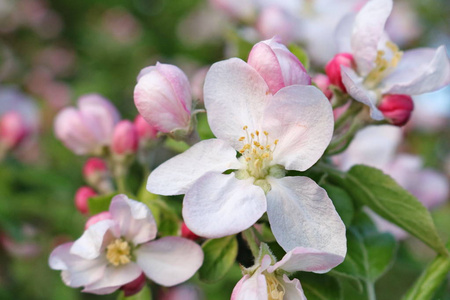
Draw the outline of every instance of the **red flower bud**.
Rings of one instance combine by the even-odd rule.
[[[348,53],[339,53],[333,57],[333,59],[328,62],[325,68],[326,74],[332,84],[340,88],[344,92],[346,92],[346,89],[342,81],[341,70],[341,66],[345,66],[351,68],[352,68],[354,64],[354,60],[352,54]]]
[[[27,136],[29,132],[27,126],[19,113],[11,111],[3,115],[0,119],[0,143],[4,144],[7,149],[11,149],[15,147],[21,143],[23,139]]]
[[[78,210],[83,214],[87,214],[88,212],[88,199],[92,197],[97,195],[97,193],[91,188],[87,186],[83,186],[78,189],[75,195],[75,205]]]
[[[412,98],[410,96],[397,94],[398,95],[385,95],[382,99],[378,108],[383,114],[386,119],[392,124],[397,126],[401,126],[405,125],[408,121],[413,110],[414,106]]]
[[[142,274],[137,278],[131,282],[124,285],[121,288],[124,292],[125,297],[129,297],[139,292],[144,287],[146,280],[144,273],[140,273]]]

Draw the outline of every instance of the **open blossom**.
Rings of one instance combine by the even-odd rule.
[[[190,126],[192,101],[191,88],[188,79],[182,70],[173,65],[157,63],[156,65],[144,68],[137,77],[138,82],[134,91],[134,100],[136,107],[145,120],[158,131],[166,133],[172,133],[178,130],[188,131]]]
[[[210,238],[216,238],[238,233],[250,227],[267,211],[272,230],[279,244],[287,251],[299,246],[310,247],[344,255],[346,251],[345,227],[325,191],[308,177],[285,177],[285,169],[303,171],[309,168],[321,157],[331,138],[333,130],[333,118],[331,106],[327,98],[316,87],[296,85],[283,88],[272,96],[267,84],[255,69],[239,59],[234,58],[213,64],[206,78],[204,95],[209,125],[217,138],[201,141],[183,153],[164,163],[150,174],[147,187],[150,192],[165,195],[185,194],[182,213],[186,225],[197,235]],[[237,152],[241,155],[238,159]]]
[[[120,116],[117,110],[108,100],[97,94],[89,94],[79,98],[78,103],[78,108],[71,107],[65,108],[59,112],[55,119],[54,128],[56,137],[64,143],[66,147],[73,151],[75,154],[82,155],[88,154],[99,155],[104,147],[110,145],[115,125],[119,122]]]
[[[62,270],[62,278],[65,284],[71,287],[84,287],[83,291],[96,294],[108,294],[139,278],[143,272],[148,278],[163,286],[172,286],[180,283],[190,278],[198,269],[201,265],[203,260],[203,253],[200,246],[189,240],[178,237],[165,237],[154,241],[157,231],[155,221],[148,207],[142,203],[129,199],[124,194],[113,197],[109,211],[111,217],[99,221],[89,226],[81,237],[74,242],[66,243],[54,249],[49,258],[50,268],[57,270]]]
[[[249,269],[244,269],[244,276],[236,285],[231,296],[231,300],[242,300],[287,299],[306,300],[300,281],[297,279],[290,280],[287,273],[301,271],[305,271],[319,273],[324,273],[338,265],[344,260],[343,256],[316,250],[317,249],[297,247],[285,254],[281,261],[276,262],[273,256],[269,254],[265,254],[255,266]]]
[[[307,73],[304,67],[297,57],[287,49],[284,45],[280,43],[277,37],[268,40],[260,42],[254,45],[248,57],[248,64],[254,68],[264,79],[269,87],[271,93],[274,94],[282,88],[287,86],[296,84],[303,85],[307,85],[311,84],[311,78]]]
[[[384,115],[378,108],[382,96],[387,94],[392,95],[416,95],[436,90],[450,83],[450,63],[444,45],[436,49],[422,48],[401,52],[396,45],[390,41],[384,30],[386,21],[390,14],[392,7],[392,0],[371,0],[364,6],[356,16],[344,18],[337,30],[337,36],[340,46],[340,52],[347,52],[352,54],[355,62],[355,68],[341,65],[342,81],[347,91],[354,99],[370,106],[371,117],[376,120],[384,120]]]

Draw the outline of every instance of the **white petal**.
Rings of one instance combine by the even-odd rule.
[[[109,211],[111,214],[114,221],[118,224],[121,233],[120,235],[128,241],[132,241],[136,245],[144,243],[154,239],[156,237],[157,229],[153,215],[147,206],[140,202],[129,199],[125,194],[115,196],[112,200]]]
[[[283,300],[307,300],[306,296],[305,296],[301,285],[299,280],[296,278],[290,281],[286,274],[284,274],[283,277],[285,292],[285,294]]]
[[[242,278],[238,283],[232,293],[231,300],[262,300],[268,299],[267,286],[266,280],[265,276],[258,271],[257,271],[250,277],[247,275]]]
[[[79,256],[86,259],[94,259],[98,257],[101,253],[102,246],[108,243],[114,236],[119,237],[120,233],[118,230],[117,224],[112,220],[102,220],[90,226],[83,234],[80,238],[75,241],[70,251],[71,253]]]
[[[184,282],[194,275],[203,263],[203,254],[201,247],[192,241],[179,237],[165,237],[158,240],[152,241],[141,246],[135,252],[137,263],[142,269],[145,274],[152,280],[157,283],[164,286],[172,286]]]
[[[223,140],[211,139],[199,142],[183,153],[178,155],[162,164],[151,173],[148,180],[147,188],[150,192],[162,195],[173,195],[184,194],[191,187],[193,183],[206,173],[212,171],[221,173],[229,169],[235,169],[240,167],[240,164],[236,158],[236,151]]]
[[[280,90],[271,100],[264,113],[264,120],[260,129],[269,132],[269,138],[273,140],[278,139],[279,141],[274,152],[274,163],[283,165],[287,169],[303,171],[312,166],[322,155],[329,143],[332,137],[334,124],[332,108],[328,100],[320,90],[312,86],[300,86],[296,85],[287,87]]]
[[[450,83],[450,63],[445,46],[442,46],[437,49],[424,48],[411,50],[405,52],[399,64],[393,73],[392,73],[383,80],[382,92],[385,94],[401,94],[416,95],[436,90]]]
[[[336,27],[334,36],[335,36],[338,52],[339,53],[352,53],[351,42],[351,37],[355,18],[355,14],[354,13],[350,13],[343,17]]]
[[[344,261],[344,256],[342,256],[326,252],[311,248],[296,247],[292,250],[286,253],[282,260],[273,265],[267,270],[272,273],[277,269],[282,269],[288,272],[304,271],[320,273],[324,273],[335,267]]]
[[[354,56],[359,72],[362,76],[366,76],[375,65],[375,59],[377,55],[377,47],[380,40],[384,33],[384,27],[387,19],[392,9],[392,0],[371,0],[360,10],[355,19],[351,41]]]
[[[280,179],[269,178],[272,189],[267,195],[268,203],[267,211],[272,231],[278,243],[282,246],[285,251],[289,251],[297,247],[313,248],[345,257],[346,251],[346,242],[345,227],[334,207],[326,192],[313,181],[306,177],[285,177]]]
[[[86,285],[82,292],[86,292],[96,294],[104,294],[111,293],[122,286],[134,280],[140,276],[142,272],[141,268],[137,264],[133,262],[129,262],[128,264],[122,265],[116,267],[110,264],[107,266],[103,275],[99,280],[89,285]]]
[[[244,135],[243,127],[248,126],[249,133],[258,129],[262,114],[268,98],[270,97],[269,88],[263,79],[256,70],[240,59],[234,58],[228,60],[219,62],[212,65],[205,78],[204,93],[204,101],[207,112],[208,121],[212,131],[217,138],[225,140],[238,151],[243,144],[237,140]]]
[[[242,180],[236,179],[234,173],[227,175],[216,173],[207,173],[194,184],[190,190],[186,193],[183,205],[183,217],[187,226],[197,235],[210,238],[217,238],[238,233],[252,226],[262,215],[266,210],[266,199],[263,190],[259,187],[252,184],[252,179]]]
[[[71,287],[78,287],[93,283],[101,278],[104,274],[107,263],[102,257],[92,260],[88,260],[72,254],[70,253],[70,249],[74,243],[66,243],[55,248],[52,252],[49,259],[49,264],[52,269],[59,270],[63,270],[62,278],[65,284]]]
[[[380,112],[376,106],[378,100],[376,94],[372,91],[366,89],[363,85],[363,79],[356,74],[352,69],[342,66],[341,68],[342,81],[346,88],[348,94],[358,101],[370,107],[370,114],[372,119],[377,120],[383,120],[384,118],[383,114]]]

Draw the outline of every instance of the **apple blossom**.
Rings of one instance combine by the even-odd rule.
[[[112,139],[111,148],[112,152],[116,155],[120,155],[133,154],[137,151],[139,140],[138,133],[133,123],[127,120],[122,120],[115,126]]]
[[[200,246],[189,240],[178,237],[165,237],[154,241],[157,230],[155,221],[148,207],[142,203],[129,199],[124,195],[118,195],[113,198],[109,210],[112,219],[101,220],[89,226],[81,237],[74,242],[66,243],[54,249],[49,258],[49,265],[53,269],[62,271],[62,278],[65,284],[71,287],[84,287],[83,291],[96,294],[106,294],[111,293],[139,278],[143,272],[148,278],[163,286],[172,286],[180,283],[188,279],[198,270],[203,260],[203,253]]]
[[[346,17],[338,27],[337,32],[341,52],[348,52],[352,54],[355,61],[355,68],[341,66],[342,81],[349,95],[358,101],[370,107],[370,116],[376,120],[383,120],[384,116],[378,108],[382,96],[388,94],[416,95],[436,90],[450,83],[450,61],[443,46],[436,49],[422,48],[401,52],[394,43],[389,40],[384,30],[385,24],[392,8],[392,0],[371,0],[354,16]]]
[[[134,102],[139,112],[148,123],[159,131],[166,133],[173,133],[179,130],[188,132],[190,127],[192,102],[191,89],[188,79],[182,70],[173,65],[157,63],[156,65],[144,68],[137,77],[138,82],[134,91]]]
[[[275,36],[279,37],[281,41],[285,44],[291,43],[295,36],[295,27],[297,23],[294,17],[283,9],[277,6],[269,6],[262,9],[261,13],[259,14],[257,22],[256,27],[258,31],[264,39],[269,39]]]
[[[288,86],[296,84],[305,85],[311,84],[311,78],[307,73],[304,67],[297,57],[287,49],[280,41],[277,37],[260,42],[254,45],[248,57],[248,64],[256,70],[264,79],[269,87],[271,93],[274,94],[282,88]]]
[[[385,95],[381,100],[380,104],[378,108],[383,114],[383,115],[388,121],[394,125],[398,126],[402,126],[406,124],[410,117],[414,107],[413,101],[411,97],[407,95]]]
[[[55,135],[59,139],[71,150],[78,155],[83,155],[87,154],[100,155],[105,147],[110,145],[115,125],[119,122],[120,118],[119,114],[115,107],[106,99],[99,95],[95,94],[88,94],[79,98],[78,103],[78,109],[73,107],[65,108],[59,112],[55,119],[54,125]]]
[[[287,274],[299,271],[305,271],[319,273],[324,273],[328,271],[343,262],[344,256],[329,253],[310,248],[297,247],[289,251],[278,263],[269,250],[266,255],[262,250],[256,265],[248,269],[243,269],[244,277],[238,282],[233,291],[231,298],[233,300],[291,299],[306,300],[300,281],[297,279],[290,280]]]
[[[145,121],[145,120],[141,115],[137,115],[134,121],[134,125],[136,128],[139,138],[140,141],[146,140],[145,141],[151,140],[155,140],[157,138],[157,134],[158,132],[155,128]]]
[[[342,81],[341,70],[341,66],[343,66],[351,68],[354,64],[354,60],[352,54],[348,53],[341,53],[334,56],[332,60],[329,61],[325,67],[326,73],[331,83],[332,84],[340,88],[344,92],[346,92],[346,88]]]
[[[309,168],[320,158],[331,139],[333,128],[333,117],[330,103],[320,90],[312,86],[292,85],[281,89],[273,95],[265,81],[254,68],[236,57],[213,65],[206,77],[204,95],[209,125],[217,138],[199,142],[183,153],[162,164],[150,174],[147,187],[150,192],[163,195],[185,194],[182,213],[187,226],[197,235],[210,238],[216,238],[238,233],[250,227],[267,211],[272,230],[279,244],[287,251],[299,246],[310,247],[343,255],[346,251],[345,227],[325,191],[308,177],[285,177],[286,169],[303,171]],[[237,151],[241,156],[236,159]]]
[[[92,225],[100,221],[108,219],[112,219],[112,216],[109,211],[105,211],[103,212],[102,212],[92,216],[86,221],[85,226],[85,230],[86,230]]]

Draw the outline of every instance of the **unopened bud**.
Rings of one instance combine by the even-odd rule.
[[[145,286],[146,278],[143,272],[141,275],[137,278],[129,283],[126,284],[121,287],[121,290],[123,290],[125,297],[129,297],[136,294],[137,293],[142,290],[143,287]]]
[[[284,87],[296,84],[303,85],[308,85],[311,83],[311,79],[303,65],[294,54],[289,51],[283,44],[279,43],[277,38],[272,38],[272,39],[260,42],[254,45],[248,57],[248,64],[251,66],[260,74],[267,84],[272,94],[274,94],[279,90]]]
[[[196,241],[194,240],[196,240],[200,238],[200,237],[191,231],[184,222],[182,222],[181,231],[181,236],[188,239]]]
[[[328,99],[331,99],[333,95],[333,94],[329,87],[331,83],[329,77],[323,74],[319,74],[315,76],[314,76],[312,80],[317,86],[325,95]]]
[[[326,74],[332,84],[340,88],[344,92],[346,92],[346,89],[342,81],[341,70],[341,66],[352,68],[354,66],[354,62],[353,55],[349,53],[339,53],[333,57],[333,59],[329,61],[325,67]]]
[[[115,126],[112,141],[111,149],[114,154],[119,155],[134,154],[138,148],[138,144],[139,140],[137,131],[134,125],[131,121],[126,120],[122,120]]]
[[[20,114],[14,111],[10,111],[3,115],[0,120],[0,142],[6,149],[10,149],[14,148],[19,145],[28,134],[29,132],[25,123],[23,119]]]
[[[94,187],[98,190],[103,193],[108,193],[112,191],[112,183],[109,170],[106,164],[102,159],[96,158],[89,158],[86,162],[83,168],[83,173],[85,181],[91,186]]]
[[[141,115],[137,115],[134,121],[134,125],[135,127],[140,140],[155,140],[157,137],[157,133],[158,133],[157,129],[145,121],[145,120]]]
[[[378,108],[383,114],[386,119],[392,124],[397,126],[401,126],[405,125],[408,121],[414,108],[413,100],[410,96],[397,94],[395,95],[385,95],[382,99]]]
[[[112,219],[112,216],[109,211],[105,211],[94,215],[88,219],[85,225],[85,230],[86,230],[91,226],[100,221],[105,220]]]
[[[75,205],[78,210],[83,214],[88,214],[89,209],[88,204],[89,197],[90,198],[96,196],[97,194],[93,189],[87,186],[83,186],[78,189],[75,195]]]

